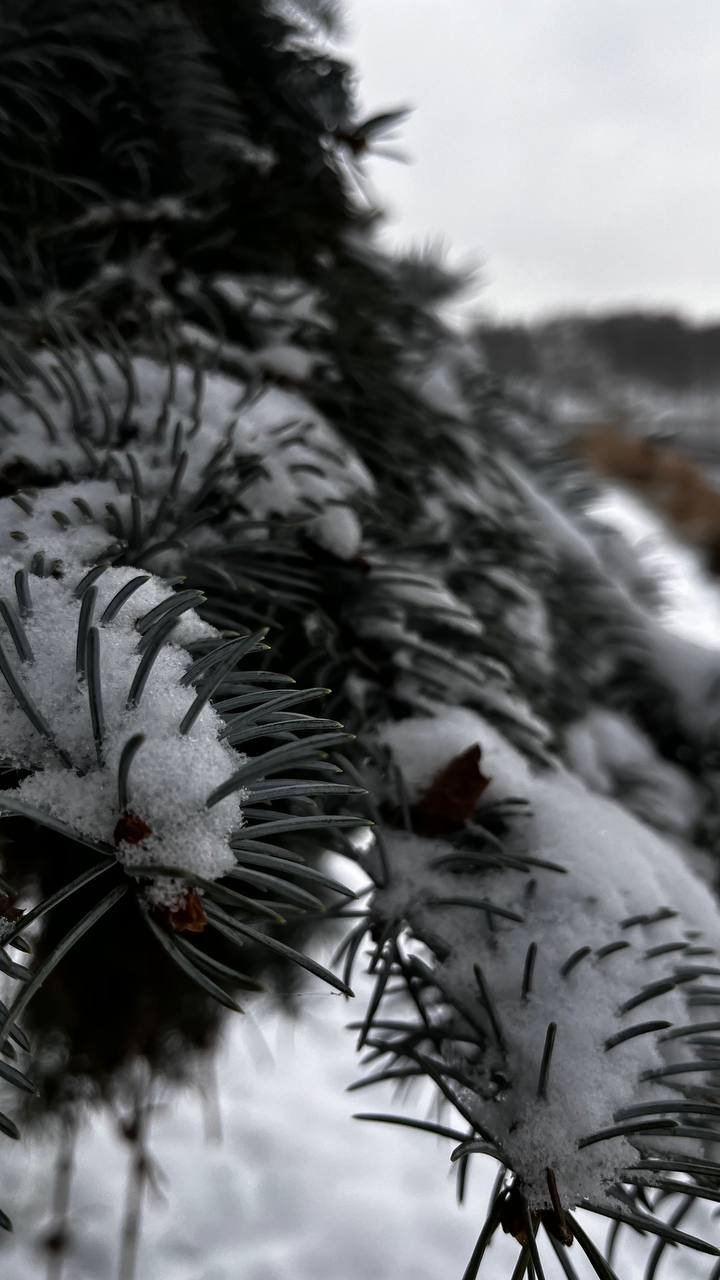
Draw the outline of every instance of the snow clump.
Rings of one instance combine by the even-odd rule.
[[[22,618],[13,601],[17,561],[0,556],[0,591],[6,610],[0,639],[6,669],[24,692],[19,701],[6,676],[0,683],[0,732],[5,766],[25,775],[14,789],[5,793],[8,810],[18,801],[70,828],[78,836],[107,850],[116,845],[116,855],[126,865],[168,865],[215,880],[236,865],[228,839],[242,824],[242,792],[237,791],[208,808],[206,799],[238,770],[246,758],[221,739],[223,721],[207,703],[184,735],[178,728],[195,700],[197,689],[182,682],[193,659],[185,646],[217,634],[190,609],[179,617],[171,636],[160,647],[142,689],[130,696],[149,630],[142,631],[142,619],[170,595],[166,583],[131,568],[108,568],[77,598],[76,589],[83,575],[62,578],[27,576],[30,605]],[[103,724],[102,741],[96,745],[91,718],[87,673],[82,658],[78,672],[78,630],[83,600],[97,628]],[[150,830],[139,844],[118,838],[118,768],[123,748],[136,734],[143,737],[129,771],[128,810]],[[111,616],[104,616],[109,604],[134,581],[139,584]],[[13,628],[18,636],[22,654],[13,640]],[[30,718],[21,702],[35,709]]]

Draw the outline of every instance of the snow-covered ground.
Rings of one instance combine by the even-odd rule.
[[[353,1095],[344,1091],[358,1073],[353,1034],[344,1027],[365,1008],[369,984],[357,971],[354,1003],[310,980],[300,1000],[302,1015],[295,1024],[257,999],[245,1017],[230,1017],[217,1066],[217,1095],[221,1133],[207,1134],[207,1112],[197,1091],[167,1098],[154,1116],[150,1148],[164,1176],[162,1198],[150,1191],[145,1199],[137,1280],[380,1280],[460,1280],[483,1218],[495,1166],[475,1158],[464,1208],[457,1209],[449,1163],[450,1141],[408,1130],[353,1121],[353,1111],[398,1111],[398,1098],[388,1086]],[[115,1280],[129,1152],[108,1116],[90,1122],[79,1140],[69,1219],[72,1236],[62,1280]],[[595,511],[652,554],[667,585],[667,625],[709,646],[720,646],[720,593],[703,576],[692,554],[671,541],[659,521],[632,498],[611,490]],[[56,1144],[26,1137],[22,1144],[3,1143],[2,1202],[15,1220],[15,1234],[0,1241],[1,1280],[45,1280],[47,1261],[37,1244],[50,1223]],[[709,1259],[668,1250],[661,1265],[661,1280],[692,1280],[709,1275]],[[491,1280],[508,1280],[517,1256],[516,1242],[500,1233],[482,1272]],[[630,1236],[615,1264],[622,1280],[634,1280],[643,1270]],[[408,1114],[422,1114],[423,1102],[409,1099],[401,1104]],[[590,1274],[579,1255],[572,1258],[581,1280]],[[548,1264],[548,1280],[560,1273]],[[682,1225],[693,1231],[692,1215]]]
[[[356,981],[355,1003],[312,982],[301,999],[303,1017],[295,1024],[254,1002],[250,1015],[229,1018],[225,1044],[217,1065],[217,1089],[222,1137],[206,1136],[206,1118],[199,1094],[187,1091],[159,1109],[152,1126],[151,1150],[164,1175],[164,1200],[151,1193],[145,1200],[137,1280],[376,1280],[436,1280],[461,1276],[482,1221],[493,1171],[471,1173],[466,1207],[458,1211],[450,1171],[451,1142],[408,1130],[353,1121],[354,1111],[397,1110],[397,1099],[390,1089],[348,1094],[345,1087],[359,1074],[352,1033],[345,1024],[365,1008],[369,980]],[[63,1280],[111,1280],[117,1273],[120,1231],[129,1152],[106,1117],[91,1124],[80,1138],[69,1219],[73,1237]],[[29,1280],[44,1276],[46,1263],[36,1244],[50,1220],[56,1146],[27,1137],[6,1156],[2,1202],[14,1217],[15,1233],[0,1246],[1,1280]],[[515,1242],[503,1239],[497,1251],[499,1277],[511,1273]]]

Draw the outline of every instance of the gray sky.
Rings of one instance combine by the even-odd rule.
[[[403,129],[402,146],[413,160],[410,166],[377,159],[367,166],[372,188],[391,214],[388,232],[394,244],[439,240],[480,267],[483,288],[475,291],[475,306],[505,316],[527,316],[560,308],[634,304],[672,306],[695,316],[720,315],[720,178],[717,153],[720,124],[720,5],[717,0],[346,0],[349,52],[361,75],[361,101],[368,112],[409,102],[417,111]]]

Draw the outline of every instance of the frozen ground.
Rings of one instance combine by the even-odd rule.
[[[196,1092],[166,1100],[153,1121],[151,1149],[164,1175],[162,1199],[151,1192],[145,1202],[137,1280],[460,1280],[481,1223],[495,1167],[475,1160],[464,1209],[457,1209],[449,1167],[450,1142],[424,1134],[351,1120],[353,1111],[399,1109],[390,1089],[348,1095],[344,1089],[357,1075],[352,1033],[343,1028],[365,1005],[367,986],[356,980],[357,1008],[313,982],[302,998],[303,1016],[295,1025],[256,1002],[249,1017],[231,1017],[216,1071],[222,1138],[207,1135],[207,1111]],[[115,1280],[129,1151],[108,1119],[93,1122],[80,1139],[69,1219],[73,1238],[62,1280]],[[26,1140],[17,1146],[3,1143],[3,1203],[15,1219],[15,1235],[0,1241],[1,1280],[45,1280],[47,1263],[37,1244],[50,1219],[56,1145]],[[720,605],[714,586],[704,580],[691,555],[671,542],[656,519],[629,497],[611,493],[603,503],[601,515],[635,540],[651,539],[668,585],[668,625],[709,645],[720,645]],[[710,1274],[709,1260],[666,1252],[658,1280],[698,1280]],[[487,1280],[509,1280],[518,1246],[501,1235],[482,1271]],[[615,1265],[622,1280],[639,1280],[644,1267],[632,1252],[620,1255]],[[405,1110],[421,1115],[423,1102],[407,1101]],[[579,1256],[572,1259],[582,1280],[589,1276]],[[548,1264],[547,1280],[559,1274],[556,1264]],[[704,1229],[688,1217],[683,1229]]]
[[[251,1019],[231,1016],[217,1074],[222,1140],[205,1136],[206,1117],[198,1095],[187,1092],[159,1111],[153,1124],[151,1148],[166,1178],[163,1202],[151,1193],[146,1202],[137,1280],[360,1280],[436,1280],[461,1276],[478,1231],[491,1174],[471,1182],[466,1209],[458,1212],[449,1173],[449,1143],[428,1135],[352,1121],[353,1111],[390,1109],[391,1093],[346,1094],[346,1085],[358,1075],[351,1032],[344,1025],[356,1012],[342,996],[328,993],[317,983],[306,991],[303,1018],[295,1025],[272,1013],[268,1024],[257,1001]],[[63,1280],[112,1280],[116,1272],[128,1153],[110,1122],[96,1122],[80,1140],[70,1216],[73,1243]],[[15,1232],[0,1251],[1,1280],[30,1280],[45,1276],[45,1262],[35,1243],[49,1221],[55,1148],[25,1140],[6,1163],[4,1201],[15,1221]],[[498,1275],[510,1274],[513,1249],[503,1240]],[[363,984],[358,982],[358,1008],[363,1006]]]

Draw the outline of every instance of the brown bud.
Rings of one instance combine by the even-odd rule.
[[[136,814],[127,812],[119,818],[114,831],[114,842],[116,846],[125,843],[136,845],[142,844],[147,837],[152,834],[151,828]]]
[[[540,1215],[535,1211],[531,1212],[523,1194],[515,1184],[509,1191],[502,1205],[500,1215],[500,1223],[505,1233],[510,1234],[524,1247],[528,1244],[530,1239],[528,1228],[531,1222],[534,1231],[537,1226]]]
[[[192,888],[187,891],[183,900],[178,906],[171,908],[161,908],[159,912],[170,928],[176,932],[199,933],[203,932],[207,924],[207,919],[200,894]]]

